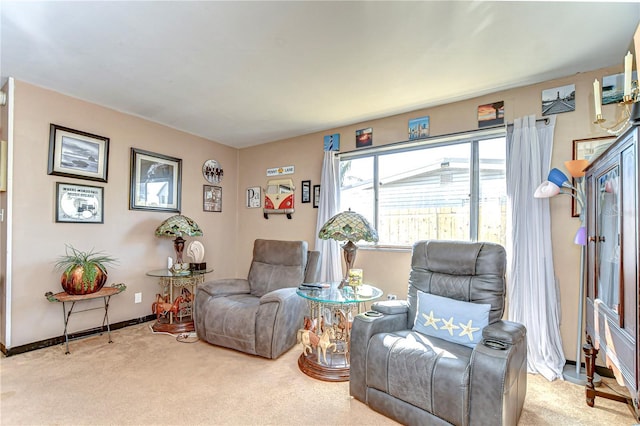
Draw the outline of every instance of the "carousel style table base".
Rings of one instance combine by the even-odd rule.
[[[296,293],[307,300],[309,308],[309,315],[305,321],[304,328],[299,330],[298,337],[303,349],[302,353],[298,359],[299,369],[308,376],[324,381],[337,382],[348,381],[350,377],[350,341],[351,321],[354,315],[364,310],[366,302],[376,299],[382,294],[381,290],[368,285],[364,285],[356,291],[350,287],[338,288],[339,283],[333,283],[315,287],[300,287]]]
[[[316,354],[307,355],[301,354],[298,360],[299,369],[304,373],[310,377],[325,381],[338,382],[348,381],[350,376],[350,367],[347,361],[345,362],[346,366],[340,367],[335,367],[325,366],[318,361]]]

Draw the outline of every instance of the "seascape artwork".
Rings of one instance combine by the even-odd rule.
[[[94,173],[98,173],[99,144],[66,136],[61,137],[61,165],[66,168]]]
[[[604,105],[622,102],[624,91],[624,73],[620,73],[614,75],[604,76],[602,80],[602,104]],[[637,72],[633,70],[632,77],[632,81],[637,81]]]
[[[478,106],[478,125],[480,128],[485,127],[504,124],[504,101],[495,102]]]

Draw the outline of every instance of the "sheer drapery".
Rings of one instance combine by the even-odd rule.
[[[548,123],[536,122],[535,115],[514,120],[514,125],[509,127],[507,137],[507,189],[508,205],[507,222],[510,236],[507,240],[508,266],[508,319],[524,324],[527,328],[528,372],[539,373],[549,380],[561,378],[565,360],[560,333],[560,308],[559,293],[554,273],[550,220],[549,200],[545,198],[536,199],[533,195],[539,184],[546,180],[550,169],[555,123],[555,116],[550,117]]]
[[[321,180],[321,187],[315,236],[315,249],[321,253],[320,277],[321,282],[338,281],[342,279],[341,267],[340,248],[338,242],[334,240],[324,240],[318,238],[318,234],[323,225],[332,217],[338,213],[339,205],[339,185],[338,181],[339,175],[339,161],[334,151],[325,151],[324,156]]]

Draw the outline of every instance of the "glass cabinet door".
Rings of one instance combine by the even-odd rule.
[[[597,277],[596,297],[613,311],[619,314],[620,298],[620,223],[619,206],[620,202],[619,189],[619,166],[617,165],[597,177],[596,206],[596,245]]]

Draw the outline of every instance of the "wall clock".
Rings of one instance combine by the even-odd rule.
[[[223,174],[223,170],[220,164],[215,160],[210,159],[205,161],[202,168],[203,175],[206,180],[211,183],[215,183],[216,184],[222,181]]]

